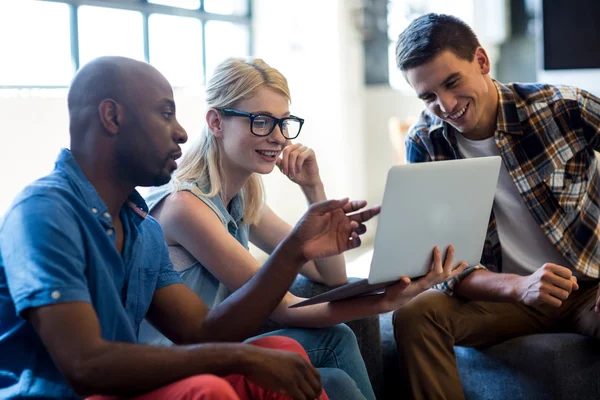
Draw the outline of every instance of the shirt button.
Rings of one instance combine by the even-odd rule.
[[[109,229],[105,232],[109,235],[112,235],[113,234],[113,230],[111,229]]]
[[[51,294],[52,299],[56,300],[60,299],[61,295],[62,294],[58,291],[53,291]]]
[[[93,208],[91,209],[92,213],[96,214],[98,211],[96,208]]]
[[[109,218],[111,218],[110,214],[107,212],[105,212],[104,215],[104,217],[108,219]]]

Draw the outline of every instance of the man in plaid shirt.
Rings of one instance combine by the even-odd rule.
[[[600,99],[578,88],[537,84],[502,84],[490,78],[490,60],[470,27],[457,18],[445,15],[427,14],[413,21],[399,37],[396,50],[397,64],[426,107],[406,139],[406,155],[408,162],[425,162],[462,158],[500,155],[503,161],[481,262],[434,290],[423,293],[394,313],[394,324],[404,386],[414,399],[460,399],[464,397],[457,368],[453,345],[480,346],[491,345],[518,336],[559,330],[600,337],[600,303],[598,289],[600,266],[600,178],[594,151],[600,149]]]

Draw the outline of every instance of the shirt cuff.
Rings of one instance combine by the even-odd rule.
[[[91,297],[87,288],[77,287],[69,288],[62,287],[58,288],[40,290],[24,294],[25,295],[15,296],[14,301],[16,312],[19,317],[23,317],[22,313],[27,309],[70,302],[82,302],[91,303]]]
[[[450,296],[454,296],[454,290],[457,284],[461,281],[467,276],[473,272],[477,270],[487,269],[483,265],[479,264],[478,265],[471,267],[466,268],[463,272],[453,278],[434,286],[434,288],[443,292]]]

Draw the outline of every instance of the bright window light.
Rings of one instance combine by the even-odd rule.
[[[143,28],[143,15],[139,12],[91,6],[82,6],[78,8],[79,25],[79,45],[80,67],[97,57],[107,55],[116,56],[123,56],[143,61],[144,57]]]
[[[208,21],[206,24],[206,57],[207,77],[212,76],[215,68],[221,61],[228,57],[244,57],[249,55],[249,36],[248,27],[241,25],[228,22],[218,21]]]
[[[70,31],[69,6],[65,4],[24,0],[24,1],[0,2],[0,85],[11,86],[67,86],[73,74],[73,70],[70,49]]]
[[[197,19],[157,14],[152,14],[149,18],[150,63],[163,73],[173,86],[181,87],[198,86],[203,83],[202,34],[201,20]]]
[[[148,3],[175,7],[194,10],[199,9],[200,5],[200,0],[148,0]]]
[[[247,0],[204,0],[204,10],[208,12],[213,13],[225,15],[246,15],[248,12],[248,4]]]

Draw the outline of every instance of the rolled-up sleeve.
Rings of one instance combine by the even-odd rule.
[[[477,270],[486,269],[483,265],[479,264],[477,265],[468,267],[462,272],[458,275],[451,279],[434,286],[434,288],[443,292],[450,296],[453,296],[456,285],[473,272]]]
[[[42,196],[33,196],[14,206],[5,217],[0,228],[0,263],[4,269],[7,285],[18,315],[22,316],[26,309],[73,301],[92,302],[85,273],[86,268],[84,247],[77,220],[68,206],[48,197]]]
[[[183,283],[182,279],[179,272],[175,271],[172,263],[169,256],[168,248],[165,242],[163,240],[160,254],[161,258],[161,267],[158,278],[155,290],[158,290],[162,288],[172,284]]]

